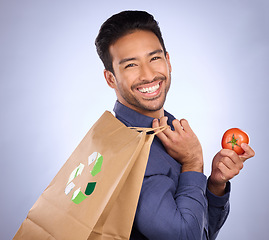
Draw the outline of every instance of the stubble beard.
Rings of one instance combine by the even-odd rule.
[[[151,82],[162,80],[162,84],[165,84],[166,81],[166,86],[164,90],[164,93],[160,92],[160,94],[153,98],[145,99],[143,100],[149,103],[149,104],[144,103],[137,98],[129,92],[125,92],[119,85],[119,90],[122,98],[130,105],[137,109],[139,109],[143,112],[145,111],[152,112],[160,110],[164,105],[166,98],[168,92],[170,87],[171,81],[171,73],[169,73],[169,79],[168,79],[165,77],[158,77],[153,80],[154,81],[148,82],[144,82],[141,84],[132,86],[131,90],[136,88],[140,85],[148,83],[153,83]],[[159,104],[152,106],[151,102],[155,101],[156,100],[160,98],[164,98],[159,102]]]

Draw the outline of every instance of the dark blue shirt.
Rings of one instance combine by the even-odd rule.
[[[152,143],[147,166],[140,195],[130,240],[143,240],[147,239],[154,240],[175,240],[179,239],[184,240],[194,240],[215,239],[229,212],[229,203],[230,183],[227,184],[226,193],[223,197],[214,196],[207,188],[207,178],[204,174],[197,172],[187,172],[181,173],[181,164],[172,158],[167,152],[159,139],[155,137]],[[116,117],[127,126],[152,128],[153,118],[140,114],[133,110],[123,105],[117,101],[115,105],[114,110]],[[173,130],[172,122],[175,118],[165,110],[165,114],[168,118],[168,123]]]

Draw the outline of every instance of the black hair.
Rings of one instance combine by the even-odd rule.
[[[145,30],[153,32],[159,40],[165,54],[166,54],[166,50],[160,29],[158,23],[151,14],[144,11],[137,11],[129,10],[127,11],[123,11],[119,13],[112,16],[103,23],[100,29],[97,37],[95,41],[97,52],[104,65],[105,69],[110,71],[114,74],[112,63],[112,58],[109,51],[109,47],[119,39],[125,35],[137,30]]]

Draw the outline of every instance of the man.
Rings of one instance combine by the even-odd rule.
[[[211,176],[207,179],[203,172],[203,160],[202,149],[198,139],[185,119],[177,120],[169,113],[165,111],[163,107],[171,80],[171,65],[168,52],[166,50],[158,24],[149,13],[141,11],[124,11],[111,17],[102,25],[96,40],[97,51],[105,66],[104,75],[109,86],[115,90],[117,100],[114,109],[117,118],[127,126],[146,127],[155,127],[168,124],[171,128],[159,133],[152,144],[130,239],[174,240],[179,239],[215,239],[219,231],[226,219],[229,211],[230,180],[242,169],[244,161],[254,155],[254,151],[246,144],[241,144],[246,153],[239,156],[232,150],[220,150],[213,159]]]

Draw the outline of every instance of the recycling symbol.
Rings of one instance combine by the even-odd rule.
[[[79,204],[80,203],[93,193],[94,190],[96,185],[96,182],[89,182],[87,185],[85,190],[81,190],[81,187],[79,187],[74,191],[72,196],[71,199],[75,204]],[[88,158],[88,166],[90,166],[95,160],[95,163],[90,173],[93,177],[98,174],[101,170],[102,165],[103,161],[103,157],[100,153],[96,152],[93,152]],[[85,167],[85,165],[81,163],[71,172],[68,181],[66,185],[65,192],[66,196],[67,195],[74,189],[76,185],[72,181],[77,177],[81,175]]]

